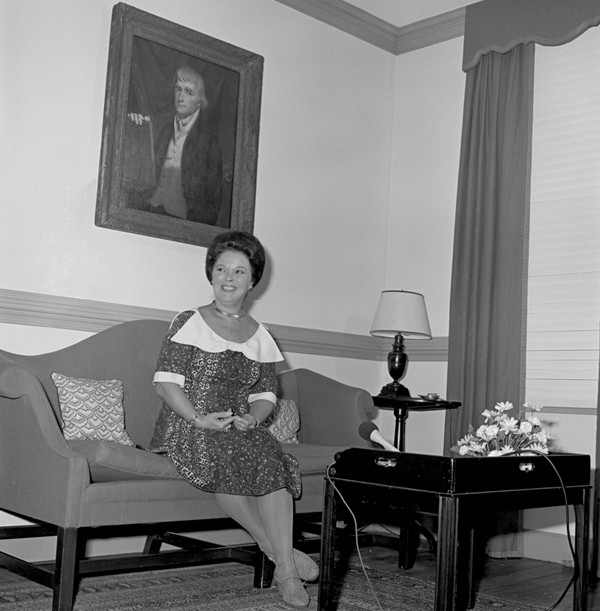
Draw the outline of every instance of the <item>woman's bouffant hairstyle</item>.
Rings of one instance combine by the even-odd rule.
[[[214,238],[207,251],[205,263],[205,272],[208,279],[212,284],[212,275],[213,269],[217,260],[223,252],[230,251],[235,251],[243,253],[248,259],[251,266],[253,286],[256,286],[262,277],[266,260],[264,248],[258,239],[249,233],[241,231],[231,231],[218,235]]]

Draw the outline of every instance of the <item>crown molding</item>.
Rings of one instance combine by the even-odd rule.
[[[369,43],[390,53],[395,54],[397,47],[397,27],[343,0],[277,0],[278,2]]]
[[[457,9],[423,20],[401,27],[397,28],[397,43],[396,56],[449,40],[460,37],[464,35],[465,13],[465,6]]]
[[[464,32],[465,8],[463,7],[401,27],[396,26],[365,11],[343,0],[275,0],[285,5],[395,55],[399,55],[462,36]]]
[[[0,323],[74,330],[94,333],[123,322],[141,319],[154,319],[170,322],[177,312],[173,311],[89,300],[4,289],[0,289]],[[388,339],[369,336],[274,324],[267,324],[282,352],[286,352],[374,361],[385,361],[391,345]],[[447,338],[435,338],[431,340],[406,340],[406,349],[411,361],[447,361]]]

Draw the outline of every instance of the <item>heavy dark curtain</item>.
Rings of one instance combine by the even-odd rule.
[[[529,182],[531,107],[534,46],[530,43],[517,46],[506,54],[488,53],[467,76],[464,121],[461,153],[452,278],[448,378],[448,398],[461,398],[462,409],[448,411],[445,433],[448,448],[467,432],[470,423],[477,427],[483,420],[481,412],[501,401],[509,401],[519,407],[524,396],[525,309],[526,301],[525,278],[529,209]],[[493,534],[501,556],[522,556],[520,536],[511,534],[519,531],[519,513],[504,517]]]
[[[523,380],[526,247],[528,218],[533,60],[534,47],[531,43],[518,46],[506,54],[488,53],[467,75],[453,255],[448,366],[448,398],[463,401],[462,409],[448,411],[445,431],[446,447],[450,447],[467,432],[469,424],[477,426],[483,422],[482,412],[499,401],[510,401],[519,407],[523,394]]]

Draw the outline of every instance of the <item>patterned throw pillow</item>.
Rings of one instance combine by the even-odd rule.
[[[125,430],[124,422],[123,395],[123,386],[121,380],[107,380],[101,381],[78,378],[68,377],[58,373],[52,373],[52,378],[57,388],[61,413],[64,424],[63,433],[67,440],[84,439],[92,439],[117,442],[129,446],[135,445]]]
[[[269,431],[274,435],[279,442],[286,443],[299,443],[296,435],[300,427],[299,414],[297,406],[295,401],[291,399],[278,399],[275,407],[267,422]]]

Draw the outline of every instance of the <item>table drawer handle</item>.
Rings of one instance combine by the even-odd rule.
[[[380,456],[375,459],[375,464],[378,466],[386,468],[394,467],[397,465],[397,461],[395,458],[391,458]]]
[[[523,472],[528,473],[533,472],[535,468],[534,464],[529,462],[527,463],[524,462],[519,464],[519,470]]]

